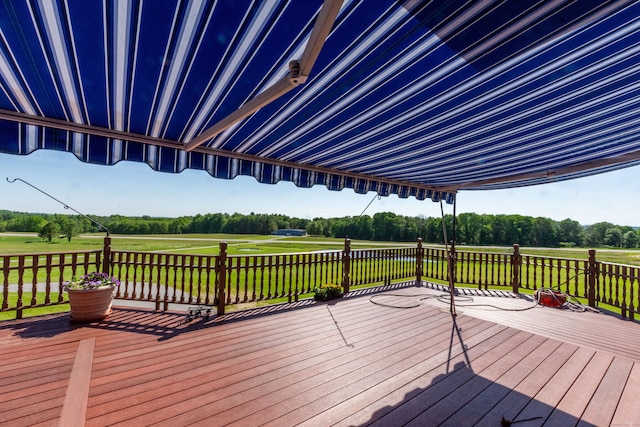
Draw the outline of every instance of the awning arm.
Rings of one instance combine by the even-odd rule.
[[[343,0],[325,0],[316,20],[315,24],[300,61],[291,61],[289,65],[289,74],[232,113],[201,133],[197,137],[186,143],[184,149],[190,151],[208,141],[241,120],[249,116],[264,106],[287,93],[299,85],[305,83],[334,24],[336,18],[342,6]]]
[[[292,85],[290,81],[290,76],[288,75],[251,100],[244,104],[238,109],[221,120],[185,145],[183,150],[191,151],[198,147],[207,141],[213,138],[239,121],[247,117],[269,103],[285,94],[296,87],[298,85]]]
[[[640,150],[628,153],[603,159],[589,161],[582,163],[550,170],[506,176],[498,178],[476,181],[471,181],[456,185],[455,187],[444,186],[438,187],[441,191],[450,192],[472,188],[476,189],[483,186],[538,178],[553,178],[562,176],[624,163],[630,163],[640,160]]]

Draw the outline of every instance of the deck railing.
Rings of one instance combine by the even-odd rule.
[[[66,302],[62,288],[62,284],[76,275],[81,275],[93,271],[100,271],[103,251],[99,250],[91,251],[78,251],[62,253],[43,253],[12,255],[0,255],[0,272],[2,280],[2,298],[1,311],[16,311],[16,318],[22,318],[22,309],[61,304]]]
[[[0,255],[0,271],[3,289],[1,311],[14,311],[19,319],[26,309],[67,303],[61,284],[73,276],[95,271],[103,271],[120,278],[121,284],[116,295],[118,299],[153,302],[157,310],[168,310],[170,304],[191,304],[216,306],[219,314],[225,313],[226,306],[263,301],[278,302],[294,302],[311,296],[315,287],[325,283],[341,284],[347,292],[353,288],[410,280],[429,280],[449,282],[448,254],[445,248],[423,247],[422,241],[413,247],[377,249],[351,249],[350,240],[345,240],[344,250],[272,255],[228,255],[226,243],[220,243],[220,255],[175,254],[112,250],[107,236],[102,250],[60,253]],[[590,250],[588,259],[569,259],[521,254],[519,246],[515,245],[509,253],[457,251],[455,255],[454,281],[457,285],[476,286],[480,289],[507,288],[514,292],[533,291],[543,288],[557,289],[573,297],[581,298],[592,307],[609,306],[620,311],[623,318],[634,319],[640,304],[640,267],[598,262],[594,250]]]

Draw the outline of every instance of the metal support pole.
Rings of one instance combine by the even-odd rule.
[[[422,238],[418,238],[417,248],[416,253],[416,286],[421,286],[422,284],[424,256],[423,240]]]
[[[440,199],[441,214],[442,218],[443,234],[448,261],[448,279],[450,291],[450,311],[453,316],[457,316],[455,304],[455,264],[456,260],[455,251],[455,241],[452,240],[451,249],[449,247],[443,208],[442,201]],[[456,199],[454,194],[453,209],[453,215],[454,219],[453,224],[453,237],[455,238],[455,225],[456,209]]]

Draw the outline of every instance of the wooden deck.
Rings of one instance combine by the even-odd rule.
[[[458,295],[458,317],[452,317],[439,295],[442,290],[426,287],[399,287],[385,294],[354,295],[333,303],[310,302],[253,310],[185,324],[181,313],[157,313],[145,309],[120,307],[105,321],[81,325],[70,324],[68,313],[0,323],[0,426],[203,425],[398,426],[402,425],[499,426],[503,416],[510,421],[541,416],[517,426],[631,426],[640,424],[640,324],[601,314],[538,307],[523,311],[503,311],[495,307],[520,310],[532,305],[532,301],[505,293],[465,292],[474,300]]]

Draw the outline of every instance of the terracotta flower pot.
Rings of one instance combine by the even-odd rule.
[[[111,312],[112,300],[115,292],[115,288],[109,287],[101,288],[83,290],[67,290],[68,294],[71,311],[71,320],[80,322],[105,319]]]

